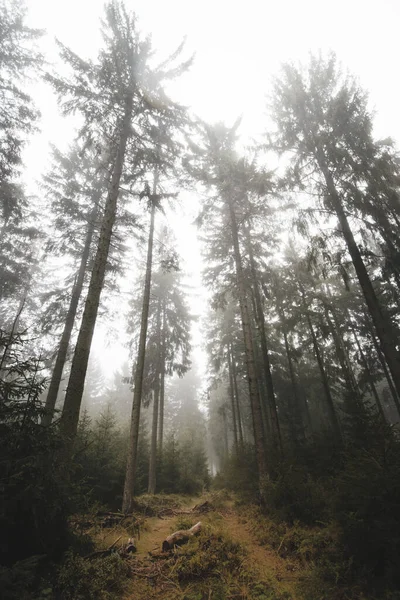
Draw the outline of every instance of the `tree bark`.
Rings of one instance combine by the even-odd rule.
[[[241,449],[243,449],[244,441],[242,423],[240,407],[239,395],[237,379],[237,375],[235,357],[233,351],[233,346],[231,342],[230,346],[231,350],[231,355],[232,375],[235,395],[237,416],[237,423],[238,427],[239,441]]]
[[[157,381],[153,393],[153,410],[152,427],[151,446],[150,451],[149,470],[148,493],[151,494],[155,494],[156,488],[156,478],[157,456],[157,428],[158,424],[159,402],[160,389],[159,382]],[[159,376],[157,372],[157,379],[158,381]]]
[[[260,338],[264,376],[266,385],[267,399],[274,440],[277,445],[280,456],[283,452],[282,440],[277,409],[269,356],[266,333],[265,320],[261,299],[256,268],[249,231],[246,229],[247,244],[249,253],[252,283],[255,305],[255,318]]]
[[[130,94],[126,99],[125,114],[122,120],[118,147],[113,171],[105,205],[99,239],[83,315],[74,355],[60,423],[60,430],[65,439],[67,453],[71,452],[78,425],[80,408],[91,346],[106,269],[113,228],[115,222],[120,181],[122,174],[127,142],[130,132],[133,98]]]
[[[146,268],[145,283],[144,289],[141,322],[137,363],[135,375],[131,422],[130,434],[123,499],[122,510],[125,514],[131,512],[133,508],[134,488],[137,465],[137,455],[141,406],[146,343],[149,309],[152,268],[152,263],[154,232],[156,203],[152,201]],[[155,194],[157,185],[157,176],[155,173],[153,189],[153,194]]]
[[[166,320],[165,301],[165,297],[162,302],[162,325],[161,348],[160,383],[160,398],[159,407],[160,411],[159,420],[159,424],[158,445],[160,458],[162,457],[163,443],[164,417],[165,391],[166,346]]]
[[[164,552],[173,549],[175,545],[180,545],[186,543],[191,537],[195,535],[201,531],[201,522],[198,523],[188,530],[180,530],[172,534],[163,541],[162,546],[162,551]]]
[[[153,410],[152,429],[150,453],[148,491],[149,494],[155,494],[156,488],[157,455],[157,442],[158,424],[159,410],[160,388],[161,352],[162,328],[161,323],[162,319],[161,310],[161,298],[158,298],[157,309],[157,328],[158,346],[159,350],[157,359],[155,383],[153,394]]]
[[[94,233],[96,218],[98,214],[98,204],[101,196],[95,197],[95,205],[89,217],[89,223],[79,268],[73,288],[70,302],[61,338],[45,403],[45,413],[42,419],[42,425],[47,426],[51,424],[54,415],[54,411],[66,358],[78,307],[83,288],[85,275]]]
[[[228,362],[229,384],[229,391],[231,403],[232,416],[232,420],[234,440],[234,444],[235,452],[238,457],[239,453],[239,447],[238,440],[237,421],[234,389],[232,370],[232,362],[229,345],[228,344],[227,351]]]
[[[344,378],[352,399],[351,404],[356,404],[359,412],[365,414],[365,410],[356,380],[352,369],[350,363],[338,325],[336,317],[332,309],[329,311],[326,305],[324,305],[325,318],[329,327],[332,337],[337,357],[339,361]],[[334,316],[335,324],[330,317],[329,312]],[[353,398],[355,399],[355,403],[353,402]]]
[[[312,338],[313,346],[318,365],[320,371],[322,384],[325,392],[326,404],[328,408],[331,423],[335,436],[339,442],[342,440],[342,436],[339,422],[331,393],[328,379],[326,374],[318,344],[318,343],[307,307],[305,302],[303,290],[302,293],[302,299],[309,330]]]
[[[370,389],[373,396],[381,417],[384,422],[387,421],[382,404],[372,378],[365,355],[362,349],[358,336],[349,316],[349,324],[355,341],[359,352],[361,362],[365,370]]]
[[[285,349],[288,362],[289,373],[292,386],[294,402],[291,402],[291,406],[293,414],[289,418],[289,423],[295,444],[297,441],[297,431],[295,424],[301,425],[301,437],[305,439],[304,423],[301,414],[300,405],[300,401],[295,373],[286,329],[284,327],[283,332]],[[281,323],[283,323],[283,317],[281,317]]]
[[[263,370],[262,359],[259,352],[258,333],[258,329],[256,323],[256,310],[253,290],[250,288],[250,301],[251,311],[249,315],[250,319],[252,344],[253,350],[255,367],[256,371],[258,395],[263,419],[264,437],[265,441],[269,440],[274,442],[274,436],[272,432],[271,415],[267,394],[266,383]]]
[[[235,212],[231,201],[227,201],[230,218],[231,230],[234,252],[234,256],[236,271],[236,276],[238,287],[240,308],[244,341],[249,390],[250,402],[252,415],[256,454],[260,483],[261,484],[264,477],[268,476],[268,470],[262,421],[262,414],[258,394],[255,366],[248,305],[239,242],[238,229]]]
[[[224,405],[222,408],[221,406],[220,412],[222,419],[223,427],[224,457],[224,461],[228,460],[229,454],[228,433],[227,422],[226,413],[226,409]]]

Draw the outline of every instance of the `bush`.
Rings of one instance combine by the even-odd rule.
[[[383,577],[400,586],[400,446],[394,439],[381,456],[360,450],[349,456],[344,469],[337,480],[338,490],[334,507],[337,520],[342,528],[342,538],[346,553],[353,561],[355,570],[360,571],[364,576]]]
[[[227,458],[220,472],[214,478],[211,486],[215,489],[228,489],[239,493],[246,496],[253,496],[257,493],[258,485],[257,466],[253,446],[245,446],[239,457],[233,454]]]
[[[180,558],[176,564],[175,571],[179,581],[198,579],[215,576],[220,576],[221,571],[226,569],[231,573],[240,568],[245,552],[241,545],[228,539],[223,536],[203,531],[196,539],[196,546],[193,554],[189,557]]]
[[[307,469],[301,465],[283,465],[280,473],[275,480],[269,479],[263,483],[263,496],[267,511],[273,517],[291,524],[298,520],[309,525],[322,521],[329,520],[329,499],[332,486],[332,480],[313,479]]]
[[[116,600],[120,598],[126,587],[127,579],[129,576],[129,567],[124,560],[122,560],[118,554],[113,554],[107,557],[103,558],[88,560],[69,552],[65,562],[59,570],[55,587],[56,596],[60,600]]]
[[[45,380],[39,375],[41,367],[40,362],[23,356],[24,339],[18,334],[8,349],[6,366],[2,370],[0,381],[0,526],[2,538],[0,545],[0,563],[7,565],[30,556],[42,554],[53,556],[61,555],[68,543],[67,519],[71,506],[70,498],[72,491],[66,484],[65,473],[62,473],[58,463],[61,441],[53,427],[44,427],[39,423],[44,411],[39,397],[44,388]],[[8,336],[2,336],[0,331],[0,349],[9,342]]]

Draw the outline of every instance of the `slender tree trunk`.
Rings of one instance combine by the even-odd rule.
[[[289,417],[289,423],[295,444],[297,441],[297,429],[294,424],[300,425],[301,431],[301,436],[303,440],[305,438],[304,423],[301,415],[300,402],[297,383],[293,365],[293,363],[287,333],[285,329],[283,329],[284,342],[286,354],[288,362],[289,373],[292,386],[294,403],[292,400],[290,408],[292,413]]]
[[[229,455],[228,434],[226,411],[225,407],[223,407],[221,411],[222,420],[223,424],[223,430],[224,450],[224,458],[225,462],[228,459]]]
[[[248,305],[240,249],[237,223],[232,201],[227,201],[230,216],[232,237],[234,250],[234,257],[236,269],[236,276],[238,287],[245,351],[251,409],[252,415],[256,454],[261,488],[263,478],[268,475],[268,471],[263,428],[262,421],[262,413],[258,395],[256,373],[253,349]]]
[[[153,396],[153,410],[152,429],[150,453],[148,491],[149,494],[155,494],[156,487],[157,467],[157,441],[158,425],[159,409],[160,387],[160,371],[162,367],[162,362],[161,357],[162,351],[161,347],[162,343],[162,317],[161,298],[158,298],[157,309],[157,320],[158,354],[157,360],[155,384]]]
[[[246,231],[247,238],[247,242],[249,254],[255,304],[255,318],[260,337],[264,375],[266,384],[267,398],[274,439],[278,448],[279,454],[282,455],[283,451],[282,441],[273,382],[266,333],[265,319],[263,310],[256,269],[249,231]]]
[[[302,290],[302,297],[303,305],[309,329],[312,339],[314,351],[317,361],[321,376],[321,379],[325,394],[326,402],[328,409],[332,426],[336,438],[341,442],[342,438],[340,426],[330,389],[329,382],[325,370],[317,339],[305,301]]]
[[[233,347],[231,342],[231,355],[232,375],[235,395],[236,403],[236,409],[238,430],[240,447],[243,449],[244,443],[242,423],[240,407],[239,395],[237,379],[237,375],[235,357],[233,351]]]
[[[154,390],[153,397],[153,410],[152,427],[151,446],[150,451],[149,470],[148,493],[151,494],[155,494],[156,488],[156,478],[157,456],[157,434],[158,424],[159,402],[160,388],[158,378],[159,380],[159,376],[157,373],[157,382]]]
[[[356,404],[358,412],[365,414],[365,410],[355,377],[348,358],[339,330],[331,320],[327,306],[324,306],[325,318],[328,324],[332,337],[334,343],[335,349],[347,387],[351,395],[351,404]]]
[[[232,367],[232,362],[231,358],[229,344],[227,350],[228,363],[229,381],[229,392],[231,401],[232,419],[234,440],[234,444],[235,452],[238,457],[239,454],[238,436],[237,425],[237,421],[235,401],[234,386],[233,382]]]
[[[137,465],[137,455],[141,405],[145,354],[150,297],[153,247],[156,203],[153,200],[151,208],[151,214],[145,279],[140,332],[137,364],[135,375],[131,422],[130,434],[123,499],[122,510],[125,514],[131,512],[133,507],[134,489],[135,480]],[[153,190],[154,195],[156,192],[157,178],[155,174]]]
[[[383,421],[387,421],[382,404],[372,378],[366,358],[361,346],[360,342],[355,329],[349,317],[349,322],[352,333],[357,346],[360,357],[361,362],[364,368],[366,373],[369,386],[372,394],[374,398],[381,417]]]
[[[332,202],[350,255],[373,322],[396,389],[398,395],[400,395],[400,363],[399,356],[396,346],[397,339],[392,324],[380,305],[363,260],[359,249],[352,232],[340,197],[338,193],[332,176],[326,164],[325,158],[322,152],[317,147],[317,161],[325,179],[329,195]]]
[[[266,382],[264,375],[262,363],[262,359],[260,356],[258,339],[257,334],[258,333],[256,325],[256,311],[254,295],[250,289],[251,312],[250,314],[251,334],[254,358],[257,380],[257,386],[258,394],[263,420],[264,434],[265,442],[270,441],[274,444],[275,439],[272,433],[271,417],[271,413],[267,395]]]
[[[90,351],[106,269],[113,228],[115,222],[120,179],[122,174],[127,142],[130,132],[130,125],[132,113],[133,96],[129,95],[126,100],[125,114],[121,126],[119,141],[114,167],[105,205],[99,239],[80,329],[72,362],[71,370],[60,423],[60,429],[65,439],[67,453],[71,452],[73,442],[76,434],[82,397]]]
[[[73,288],[70,303],[65,322],[63,331],[60,342],[46,399],[45,409],[45,413],[42,419],[42,425],[49,426],[53,418],[55,406],[61,381],[71,336],[79,303],[83,288],[85,275],[94,233],[96,218],[98,214],[98,205],[100,197],[95,197],[95,205],[89,217],[89,223],[79,268]]]
[[[166,324],[165,297],[162,303],[162,326],[161,349],[160,381],[160,396],[159,409],[160,407],[159,424],[158,445],[160,460],[162,456],[163,442],[164,416],[165,392],[165,385],[166,351]]]

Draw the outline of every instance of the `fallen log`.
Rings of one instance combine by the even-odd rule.
[[[196,513],[203,513],[211,511],[213,509],[209,501],[205,501],[205,502],[194,506],[191,510],[191,512]]]
[[[201,522],[199,522],[188,530],[180,530],[167,537],[162,544],[162,551],[165,552],[174,548],[174,546],[178,546],[183,544],[187,542],[190,538],[200,532],[201,528]]]

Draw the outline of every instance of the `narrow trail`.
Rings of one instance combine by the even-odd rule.
[[[229,536],[235,541],[242,544],[246,550],[248,554],[244,562],[248,569],[253,569],[260,580],[267,578],[268,580],[275,579],[280,583],[281,590],[289,593],[291,598],[295,599],[294,592],[294,585],[298,580],[298,575],[295,570],[293,563],[282,558],[273,550],[260,544],[257,540],[253,531],[256,524],[252,523],[247,519],[237,514],[232,504],[227,513],[223,517],[224,529]]]
[[[165,600],[169,599],[190,600],[222,600],[226,599],[247,600],[282,600],[301,600],[295,590],[300,575],[293,563],[282,558],[273,550],[259,544],[254,533],[257,524],[238,513],[232,500],[228,500],[222,505],[200,515],[193,513],[193,522],[201,520],[203,529],[240,544],[245,554],[238,573],[232,576],[237,578],[237,590],[241,586],[240,581],[248,578],[252,583],[251,587],[242,584],[241,590],[224,595],[217,594],[210,585],[208,593],[194,592],[196,583],[182,586],[171,578],[165,565],[166,560],[159,560],[157,565],[149,553],[156,553],[160,551],[163,540],[175,530],[180,519],[186,518],[186,515],[174,515],[162,518],[154,517],[148,518],[137,542],[137,552],[134,559],[142,570],[153,566],[160,574],[163,568],[164,580],[170,582],[170,588],[158,584],[157,576],[145,575],[133,578],[131,590],[123,597],[123,600]],[[188,510],[195,505],[210,499],[210,497],[191,498],[181,510]],[[270,590],[269,596],[254,592],[257,587]],[[190,543],[182,548],[180,552],[190,552]],[[205,586],[206,577],[201,580]],[[172,566],[170,574],[176,569]]]

